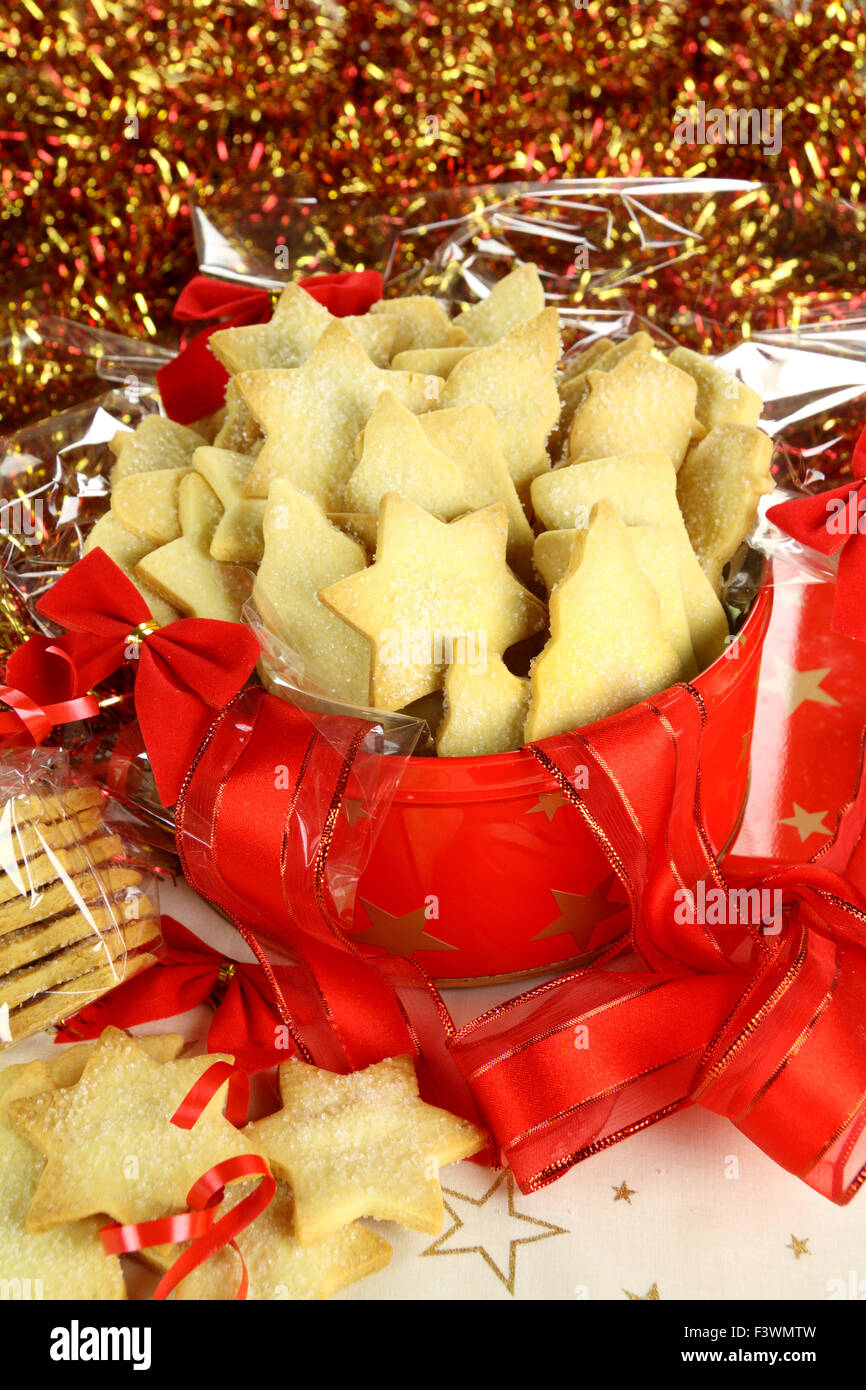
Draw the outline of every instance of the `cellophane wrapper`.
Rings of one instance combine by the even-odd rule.
[[[72,773],[67,754],[58,748],[10,749],[0,756],[0,1047],[7,1047],[66,1018],[154,962],[160,939],[158,895],[154,867],[144,846],[136,839],[132,820],[97,782]]]
[[[286,199],[251,205],[233,185],[192,206],[200,272],[277,292],[286,282],[315,274],[373,267],[383,270],[386,296],[433,294],[452,310],[482,298],[515,264],[532,261],[539,266],[548,303],[560,310],[565,359],[603,336],[618,341],[643,328],[663,350],[680,344],[709,354],[763,396],[761,427],[773,437],[775,492],[762,500],[757,527],[729,568],[724,595],[733,633],[743,623],[760,584],[802,585],[831,581],[835,563],[805,551],[764,519],[767,508],[786,497],[836,486],[846,477],[866,385],[866,245],[862,215],[849,204],[818,201],[805,190],[738,181],[694,178],[555,181],[407,193],[401,211],[385,215],[370,199]],[[78,556],[87,531],[109,505],[110,439],[160,407],[155,375],[176,348],[129,340],[57,319],[21,324],[6,349],[42,364],[70,356],[81,362],[82,381],[104,383],[105,390],[75,409],[0,440],[0,544],[3,560],[0,660],[31,632],[51,632],[34,607],[39,597]],[[129,676],[120,675],[101,691],[101,718],[55,731],[77,766],[105,782],[120,801],[143,812],[170,834],[172,816],[160,805],[134,719]],[[329,887],[341,913],[350,913],[353,890],[408,756],[430,749],[424,722],[370,711],[370,754],[390,759],[388,769],[360,779],[361,811],[374,830],[348,837],[329,859]],[[246,615],[262,641],[261,677],[270,690],[313,711],[324,730],[340,710],[307,677],[269,618],[248,605]]]

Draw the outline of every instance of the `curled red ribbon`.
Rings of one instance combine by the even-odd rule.
[[[854,481],[828,491],[778,504],[767,511],[768,519],[800,543],[827,556],[840,554],[833,614],[833,630],[861,641],[866,641],[866,608],[862,597],[866,587],[866,429],[858,439],[853,452],[851,465]]]
[[[40,635],[34,635],[8,658],[5,672],[6,684],[0,686],[0,702],[9,706],[12,713],[0,714],[0,744],[7,746],[42,744],[54,726],[96,717],[100,710],[95,696],[82,693],[81,681],[72,657],[56,643]]]

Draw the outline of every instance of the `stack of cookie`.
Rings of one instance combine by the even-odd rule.
[[[7,799],[0,809],[0,1044],[6,1046],[46,1027],[86,1005],[155,960],[141,948],[158,940],[159,926],[155,908],[144,891],[142,871],[127,862],[122,839],[105,825],[105,797],[97,787],[80,786],[57,792],[38,792]]]
[[[434,728],[440,756],[498,753],[613,713],[707,667],[724,649],[729,627],[721,600],[725,571],[754,523],[759,496],[770,490],[771,441],[757,426],[763,404],[753,391],[700,355],[679,347],[665,357],[643,331],[618,344],[602,339],[560,361],[559,315],[546,302],[537,267],[524,264],[502,280],[485,300],[451,319],[438,301],[420,296],[383,301],[362,317],[336,319],[295,284],[285,288],[270,323],[215,332],[209,344],[231,375],[222,412],[195,431],[154,416],[116,438],[111,511],[96,524],[85,547],[101,546],[139,586],[158,622],[181,614],[237,620],[250,586],[243,569],[254,571],[254,595],[292,651],[309,686],[347,704],[421,713]]]

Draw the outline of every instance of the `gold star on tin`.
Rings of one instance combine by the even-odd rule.
[[[393,915],[381,908],[362,899],[362,904],[373,926],[353,937],[354,942],[384,946],[390,954],[408,956],[419,950],[452,951],[458,949],[427,932],[426,927],[428,920],[424,906],[403,915]]]
[[[561,1234],[568,1234],[567,1230],[515,1210],[515,1184],[511,1173],[502,1173],[481,1198],[475,1198],[454,1190],[444,1189],[445,1208],[452,1222],[449,1228],[430,1246],[421,1252],[421,1256],[439,1256],[479,1254],[512,1296],[515,1292],[517,1248]],[[523,1223],[540,1229],[536,1234],[510,1237],[508,1243],[507,1269],[503,1269],[484,1244],[478,1241],[470,1227],[477,1210],[484,1207],[504,1185],[507,1192],[508,1207],[507,1214],[510,1223]],[[462,1218],[454,1206],[460,1203],[468,1203],[468,1210]],[[484,1239],[488,1241],[490,1228],[485,1217]],[[460,1244],[449,1244],[459,1236]]]
[[[812,1253],[808,1248],[808,1243],[810,1238],[798,1238],[792,1234],[791,1237],[791,1242],[786,1248],[791,1249],[797,1260],[803,1255],[811,1255]]]
[[[557,811],[561,808],[570,804],[560,791],[540,794],[535,805],[530,808],[525,814],[543,813],[549,822],[552,822]]]
[[[806,841],[813,834],[829,835],[833,832],[822,822],[827,814],[826,810],[811,813],[802,808],[798,803],[794,802],[794,813],[790,818],[780,819],[780,824],[791,826],[797,830],[801,843]]]
[[[636,1301],[660,1301],[660,1295],[656,1281],[651,1287],[645,1295],[639,1295],[624,1289],[623,1291],[629,1300]]]
[[[612,1185],[612,1189],[615,1193],[614,1202],[624,1201],[631,1205],[630,1199],[632,1195],[636,1195],[636,1190],[629,1188],[626,1181],[624,1179],[619,1186]]]
[[[536,941],[568,934],[572,936],[580,949],[585,947],[596,924],[622,909],[622,904],[607,903],[607,894],[614,876],[610,875],[587,894],[579,894],[550,889],[559,911],[559,916],[531,939]]]
[[[837,706],[840,702],[822,687],[822,683],[831,671],[831,667],[801,670],[786,663],[776,657],[776,670],[771,678],[761,681],[760,689],[772,691],[781,695],[785,702],[788,714],[792,715],[804,703],[810,701],[826,705]]]

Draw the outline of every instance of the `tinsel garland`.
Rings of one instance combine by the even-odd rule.
[[[0,330],[9,360],[0,370],[0,420],[7,429],[60,409],[83,394],[74,366],[20,348],[45,311],[136,337],[172,341],[171,309],[179,287],[196,266],[187,213],[190,192],[225,207],[310,192],[333,199],[335,225],[344,223],[347,199],[355,209],[350,254],[343,248],[334,269],[369,264],[364,197],[374,200],[377,230],[388,205],[408,190],[490,181],[586,176],[714,174],[784,182],[827,198],[858,199],[866,160],[863,141],[866,16],[858,3],[732,3],[519,0],[396,0],[392,3],[320,0],[65,0],[0,0],[0,258]],[[752,109],[781,113],[778,153],[764,143],[677,143],[678,114],[702,103],[708,109]],[[756,248],[743,245],[744,266]]]

